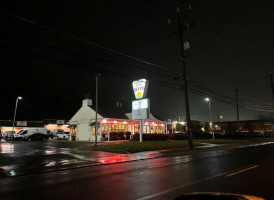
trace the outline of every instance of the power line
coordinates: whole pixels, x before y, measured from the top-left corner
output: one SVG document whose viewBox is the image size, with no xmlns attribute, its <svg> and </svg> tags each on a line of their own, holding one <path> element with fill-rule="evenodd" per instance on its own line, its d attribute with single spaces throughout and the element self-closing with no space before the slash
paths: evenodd
<svg viewBox="0 0 274 200">
<path fill-rule="evenodd" d="M 50 27 L 33 21 L 25 18 L 2 11 L 0 11 L 0 13 L 26 22 L 37 26 L 41 28 L 46 29 L 50 31 L 55 32 L 70 38 L 73 39 L 95 46 L 100 48 L 126 57 L 152 66 L 163 70 L 167 70 L 167 68 L 152 63 L 138 58 L 134 57 L 118 51 L 108 48 L 93 42 L 91 42 L 85 39 L 83 39 L 77 36 L 69 34 L 64 32 Z"/>
<path fill-rule="evenodd" d="M 205 95 L 209 93 L 213 94 L 215 99 L 215 100 L 228 104 L 234 104 L 230 102 L 233 98 L 230 97 L 214 90 L 203 86 L 205 84 L 189 81 L 192 85 L 193 86 L 197 88 L 198 89 L 192 88 L 191 87 L 191 92 L 192 92 L 199 95 Z M 70 51 L 60 48 L 47 46 L 48 47 L 63 51 L 67 53 L 68 52 L 74 54 L 78 56 L 86 56 L 99 62 L 111 64 L 121 67 L 128 67 L 130 66 L 108 60 L 81 54 Z M 242 102 L 248 105 L 245 108 L 256 110 L 259 111 L 270 111 L 266 109 L 271 109 L 271 107 L 267 107 L 259 105 L 249 104 L 251 103 Z M 114 72 L 110 70 L 102 70 L 101 68 L 95 67 L 95 70 L 103 72 L 107 74 L 126 78 L 130 75 L 121 73 Z M 46 28 L 51 31 L 53 31 L 63 34 L 61 35 L 67 34 L 45 26 L 31 21 L 23 18 L 21 19 L 20 17 L 11 15 L 11 16 L 28 22 L 40 26 L 38 27 Z M 181 89 L 181 87 L 183 86 L 172 83 L 163 82 L 159 82 L 155 81 L 156 83 L 160 83 L 163 86 L 176 89 Z M 160 76 L 168 78 L 172 79 L 172 77 L 165 74 L 163 74 L 155 73 L 155 76 Z M 57 61 L 58 63 L 69 64 L 69 62 L 67 62 L 61 61 L 55 58 L 55 62 Z M 139 74 L 140 73 L 145 73 L 149 73 L 144 70 L 139 70 Z M 50 57 L 44 57 L 44 59 L 50 60 Z M 199 89 L 204 89 L 208 91 L 206 92 L 202 91 Z M 71 63 L 74 65 L 80 65 L 77 63 Z M 46 45 L 41 43 L 37 45 L 42 45 L 46 46 Z M 117 53 L 114 51 L 110 51 L 115 53 Z M 88 66 L 86 64 L 86 70 Z M 255 106 L 255 108 L 254 108 L 250 106 Z M 43 57 L 42 55 L 37 56 L 40 57 L 38 56 Z M 6 13 L 7 14 L 10 16 L 10 14 Z M 75 38 L 73 39 L 77 39 L 79 38 Z M 139 60 L 137 59 L 137 61 L 141 61 Z M 147 64 L 146 62 L 143 63 Z M 85 40 L 82 41 L 85 42 Z M 136 77 L 138 76 L 133 76 Z"/>
</svg>

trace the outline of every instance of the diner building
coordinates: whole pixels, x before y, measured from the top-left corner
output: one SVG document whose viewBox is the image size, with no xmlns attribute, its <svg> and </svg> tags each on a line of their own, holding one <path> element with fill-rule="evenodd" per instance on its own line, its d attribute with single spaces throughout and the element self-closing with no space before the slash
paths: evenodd
<svg viewBox="0 0 274 200">
<path fill-rule="evenodd" d="M 110 139 L 109 134 L 112 132 L 130 132 L 132 136 L 133 134 L 140 133 L 140 120 L 132 120 L 132 113 L 123 113 L 120 109 L 116 108 L 102 108 L 98 107 L 97 122 L 98 141 L 105 139 Z M 70 128 L 71 138 L 75 138 L 75 140 L 82 141 L 95 141 L 96 116 L 96 112 L 92 105 L 92 101 L 89 99 L 83 99 L 82 106 L 71 119 L 68 123 L 69 124 L 68 128 Z M 143 133 L 151 134 L 153 133 L 162 134 L 166 134 L 166 122 L 156 119 L 151 113 L 148 119 L 143 120 Z"/>
</svg>

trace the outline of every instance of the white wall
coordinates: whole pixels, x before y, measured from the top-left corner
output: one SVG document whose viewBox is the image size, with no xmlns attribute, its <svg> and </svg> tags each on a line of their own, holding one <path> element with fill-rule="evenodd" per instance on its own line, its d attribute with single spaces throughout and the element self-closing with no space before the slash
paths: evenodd
<svg viewBox="0 0 274 200">
<path fill-rule="evenodd" d="M 88 105 L 88 99 L 84 99 L 83 102 L 82 106 L 71 119 L 69 122 L 69 124 L 75 124 L 83 122 L 88 122 L 86 121 L 92 122 L 90 121 L 95 120 L 96 116 L 96 111 L 95 111 L 90 107 Z M 97 115 L 98 119 L 104 118 L 99 114 Z"/>
<path fill-rule="evenodd" d="M 69 124 L 75 124 L 77 125 L 76 129 L 76 140 L 81 141 L 95 141 L 95 136 L 93 136 L 92 131 L 92 126 L 89 125 L 93 122 L 95 122 L 96 115 L 96 111 L 95 111 L 90 107 L 89 106 L 90 101 L 88 99 L 84 99 L 82 103 L 82 106 L 71 119 L 69 122 Z M 99 121 L 102 117 L 103 118 L 99 113 L 98 115 L 98 119 Z M 100 137 L 98 135 L 98 141 L 100 141 Z"/>
<path fill-rule="evenodd" d="M 92 132 L 92 127 L 88 125 L 90 124 L 88 123 L 80 123 L 76 125 L 78 126 L 77 127 L 76 140 L 79 141 L 89 141 L 91 140 Z"/>
</svg>

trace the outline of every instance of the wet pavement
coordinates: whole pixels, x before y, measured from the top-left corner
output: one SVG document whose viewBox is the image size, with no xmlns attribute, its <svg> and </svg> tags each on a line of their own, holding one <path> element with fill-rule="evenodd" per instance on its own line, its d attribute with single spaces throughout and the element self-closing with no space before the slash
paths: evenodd
<svg viewBox="0 0 274 200">
<path fill-rule="evenodd" d="M 162 151 L 143 152 L 131 154 L 122 154 L 97 151 L 83 150 L 82 147 L 94 145 L 90 142 L 70 142 L 48 141 L 47 142 L 41 141 L 34 141 L 30 142 L 20 141 L 9 141 L 1 140 L 0 145 L 0 177 L 9 177 L 40 173 L 73 168 L 116 163 L 123 162 L 140 160 L 160 157 Z"/>
<path fill-rule="evenodd" d="M 38 199 L 40 200 L 52 198 L 57 199 L 93 199 L 104 200 L 121 199 L 150 200 L 154 199 L 161 200 L 173 199 L 178 196 L 186 193 L 201 192 L 222 192 L 248 194 L 262 197 L 266 199 L 273 199 L 274 193 L 273 189 L 274 181 L 274 173 L 273 169 L 274 165 L 274 144 L 266 144 L 262 145 L 257 145 L 241 148 L 206 151 L 190 155 L 139 160 L 138 162 L 124 162 L 112 164 L 103 164 L 91 167 L 87 167 L 58 171 L 54 171 L 50 173 L 43 173 L 18 177 L 4 178 L 0 180 L 0 198 L 6 200 L 29 199 Z"/>
<path fill-rule="evenodd" d="M 46 141 L 34 141 L 28 142 L 22 141 L 0 140 L 0 178 L 10 177 L 50 172 L 58 170 L 62 170 L 100 165 L 119 163 L 124 162 L 141 160 L 162 157 L 165 150 L 143 152 L 127 154 L 114 153 L 98 151 L 92 151 L 84 148 L 95 144 L 91 142 L 76 142 L 52 140 Z M 198 149 L 220 146 L 220 144 L 215 144 L 201 143 L 201 146 L 197 147 Z M 113 141 L 100 143 L 98 145 L 106 145 L 110 143 L 120 143 L 125 141 Z"/>
</svg>

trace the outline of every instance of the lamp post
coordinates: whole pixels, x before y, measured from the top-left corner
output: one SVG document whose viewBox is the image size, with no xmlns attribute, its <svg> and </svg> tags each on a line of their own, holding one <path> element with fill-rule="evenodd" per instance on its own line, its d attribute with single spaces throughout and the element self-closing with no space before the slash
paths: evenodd
<svg viewBox="0 0 274 200">
<path fill-rule="evenodd" d="M 210 117 L 210 126 L 213 137 L 212 139 L 214 139 L 214 135 L 213 126 L 212 118 L 211 107 L 210 100 L 207 96 L 205 99 L 205 101 L 207 101 L 209 105 Z"/>
<path fill-rule="evenodd" d="M 20 96 L 16 98 L 16 102 L 14 116 L 13 123 L 12 132 L 14 129 L 15 123 L 17 108 L 18 100 L 22 100 L 22 97 Z"/>
<path fill-rule="evenodd" d="M 96 117 L 95 122 L 95 141 L 94 145 L 97 146 L 98 144 L 97 138 L 98 136 L 98 129 L 97 125 L 98 115 L 98 87 L 99 83 L 98 81 L 100 74 L 101 73 L 97 73 L 96 76 L 96 114 L 95 119 Z"/>
<path fill-rule="evenodd" d="M 222 122 L 223 117 L 224 116 L 220 115 L 220 121 Z"/>
</svg>

